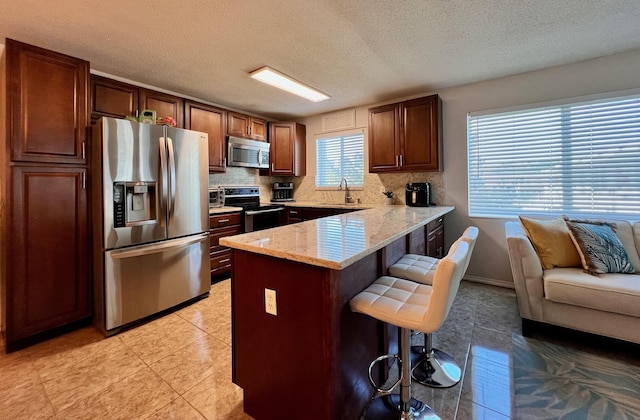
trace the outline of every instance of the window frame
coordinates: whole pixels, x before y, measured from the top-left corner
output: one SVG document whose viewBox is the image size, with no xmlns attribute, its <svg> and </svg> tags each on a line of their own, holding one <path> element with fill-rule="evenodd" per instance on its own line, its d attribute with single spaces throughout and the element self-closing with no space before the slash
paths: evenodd
<svg viewBox="0 0 640 420">
<path fill-rule="evenodd" d="M 506 117 L 510 114 L 517 117 L 527 113 L 531 114 L 557 108 L 563 112 L 571 112 L 580 107 L 590 106 L 610 102 L 620 102 L 626 100 L 640 100 L 640 89 L 631 89 L 594 95 L 566 98 L 558 100 L 510 107 L 473 112 L 467 113 L 467 200 L 469 217 L 498 218 L 502 219 L 515 217 L 520 214 L 538 215 L 542 214 L 551 215 L 563 214 L 586 218 L 639 219 L 640 211 L 635 212 L 598 209 L 594 206 L 588 210 L 580 210 L 578 205 L 571 208 L 566 207 L 566 201 L 563 199 L 559 208 L 531 209 L 526 209 L 522 203 L 519 208 L 513 207 L 503 211 L 491 211 L 491 206 L 486 207 L 478 206 L 481 202 L 484 191 L 475 188 L 474 183 L 480 183 L 481 179 L 480 173 L 482 156 L 473 155 L 477 148 L 477 141 L 473 137 L 478 130 L 474 123 L 483 117 Z M 564 165 L 559 172 L 562 176 L 559 182 L 554 182 L 555 188 L 562 184 L 564 189 L 568 186 L 574 189 L 579 187 L 580 183 L 562 183 L 571 173 Z M 560 130 L 558 147 L 567 148 L 579 143 L 569 139 L 577 137 L 572 137 L 563 130 Z M 640 146 L 640 137 L 636 137 L 634 129 L 625 139 L 636 139 L 630 149 Z M 569 164 L 574 165 L 575 160 L 566 159 L 563 151 L 560 161 L 563 165 Z M 640 119 L 640 105 L 635 105 L 632 116 Z M 576 196 L 571 192 L 563 191 L 562 195 Z M 632 183 L 640 181 L 640 177 L 634 176 Z M 626 141 L 621 141 L 616 144 L 629 146 Z M 493 171 L 494 176 L 500 175 L 500 171 Z M 636 154 L 630 151 L 628 156 L 632 157 Z M 597 126 L 607 128 L 606 124 L 601 124 Z M 501 195 L 495 195 L 497 200 L 501 199 Z M 570 123 L 571 131 L 575 128 Z"/>
<path fill-rule="evenodd" d="M 315 165 L 315 182 L 314 180 L 315 189 L 319 191 L 323 190 L 328 191 L 339 190 L 339 186 L 340 180 L 330 185 L 318 185 L 318 181 L 321 177 L 319 170 L 320 168 L 320 155 L 318 152 L 318 145 L 319 141 L 331 139 L 341 138 L 343 143 L 345 138 L 350 137 L 360 136 L 362 147 L 361 151 L 362 155 L 362 160 L 361 164 L 362 168 L 362 178 L 361 182 L 357 182 L 346 176 L 350 190 L 364 190 L 365 176 L 365 158 L 366 151 L 365 142 L 365 129 L 357 129 L 355 130 L 351 130 L 327 133 L 316 134 L 315 143 L 315 156 L 316 160 Z M 341 179 L 344 178 L 344 168 L 341 164 Z"/>
</svg>

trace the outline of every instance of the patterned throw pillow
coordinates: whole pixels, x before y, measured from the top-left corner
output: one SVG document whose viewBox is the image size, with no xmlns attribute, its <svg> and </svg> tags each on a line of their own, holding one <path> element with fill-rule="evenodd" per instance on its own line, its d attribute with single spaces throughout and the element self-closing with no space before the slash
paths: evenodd
<svg viewBox="0 0 640 420">
<path fill-rule="evenodd" d="M 571 237 L 580 253 L 584 269 L 592 274 L 609 273 L 636 273 L 622 244 L 611 227 L 606 224 L 597 224 L 579 223 L 567 221 L 567 225 L 571 233 Z"/>
</svg>

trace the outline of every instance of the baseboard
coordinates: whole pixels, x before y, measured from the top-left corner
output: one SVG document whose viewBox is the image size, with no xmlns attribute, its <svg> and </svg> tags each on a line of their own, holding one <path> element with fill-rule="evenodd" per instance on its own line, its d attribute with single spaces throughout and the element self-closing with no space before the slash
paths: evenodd
<svg viewBox="0 0 640 420">
<path fill-rule="evenodd" d="M 513 282 L 508 281 L 504 280 L 494 279 L 477 276 L 465 275 L 463 278 L 463 280 L 490 285 L 500 287 L 515 289 Z"/>
</svg>

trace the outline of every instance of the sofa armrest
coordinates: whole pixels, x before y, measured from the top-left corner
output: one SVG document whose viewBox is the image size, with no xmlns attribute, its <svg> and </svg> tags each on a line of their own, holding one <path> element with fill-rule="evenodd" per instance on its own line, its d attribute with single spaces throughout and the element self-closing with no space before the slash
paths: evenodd
<svg viewBox="0 0 640 420">
<path fill-rule="evenodd" d="M 534 320 L 542 320 L 542 300 L 544 297 L 543 274 L 543 269 L 539 258 L 529 239 L 526 235 L 522 226 L 519 222 L 505 222 L 505 231 L 509 258 L 521 317 Z"/>
</svg>

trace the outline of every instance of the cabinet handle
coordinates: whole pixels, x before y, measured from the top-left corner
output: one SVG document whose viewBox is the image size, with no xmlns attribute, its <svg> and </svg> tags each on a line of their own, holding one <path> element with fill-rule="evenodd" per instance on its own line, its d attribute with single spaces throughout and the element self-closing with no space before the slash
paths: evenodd
<svg viewBox="0 0 640 420">
<path fill-rule="evenodd" d="M 403 155 L 401 155 L 399 156 L 400 160 L 400 167 L 404 166 L 403 165 Z"/>
<path fill-rule="evenodd" d="M 223 166 L 226 167 L 227 165 L 227 158 L 224 158 L 223 162 Z"/>
<path fill-rule="evenodd" d="M 82 189 L 85 190 L 86 190 L 86 173 L 87 172 L 83 171 L 81 177 L 81 181 Z"/>
<path fill-rule="evenodd" d="M 230 219 L 220 219 L 219 218 L 218 223 L 224 223 L 229 222 Z"/>
<path fill-rule="evenodd" d="M 227 259 L 223 259 L 218 262 L 220 263 L 225 263 L 230 261 L 230 258 L 225 258 Z"/>
<path fill-rule="evenodd" d="M 296 211 L 289 211 L 289 214 L 298 214 L 298 212 Z"/>
<path fill-rule="evenodd" d="M 86 142 L 82 142 L 82 149 L 81 151 L 82 155 L 82 159 L 85 160 L 86 158 Z"/>
</svg>

